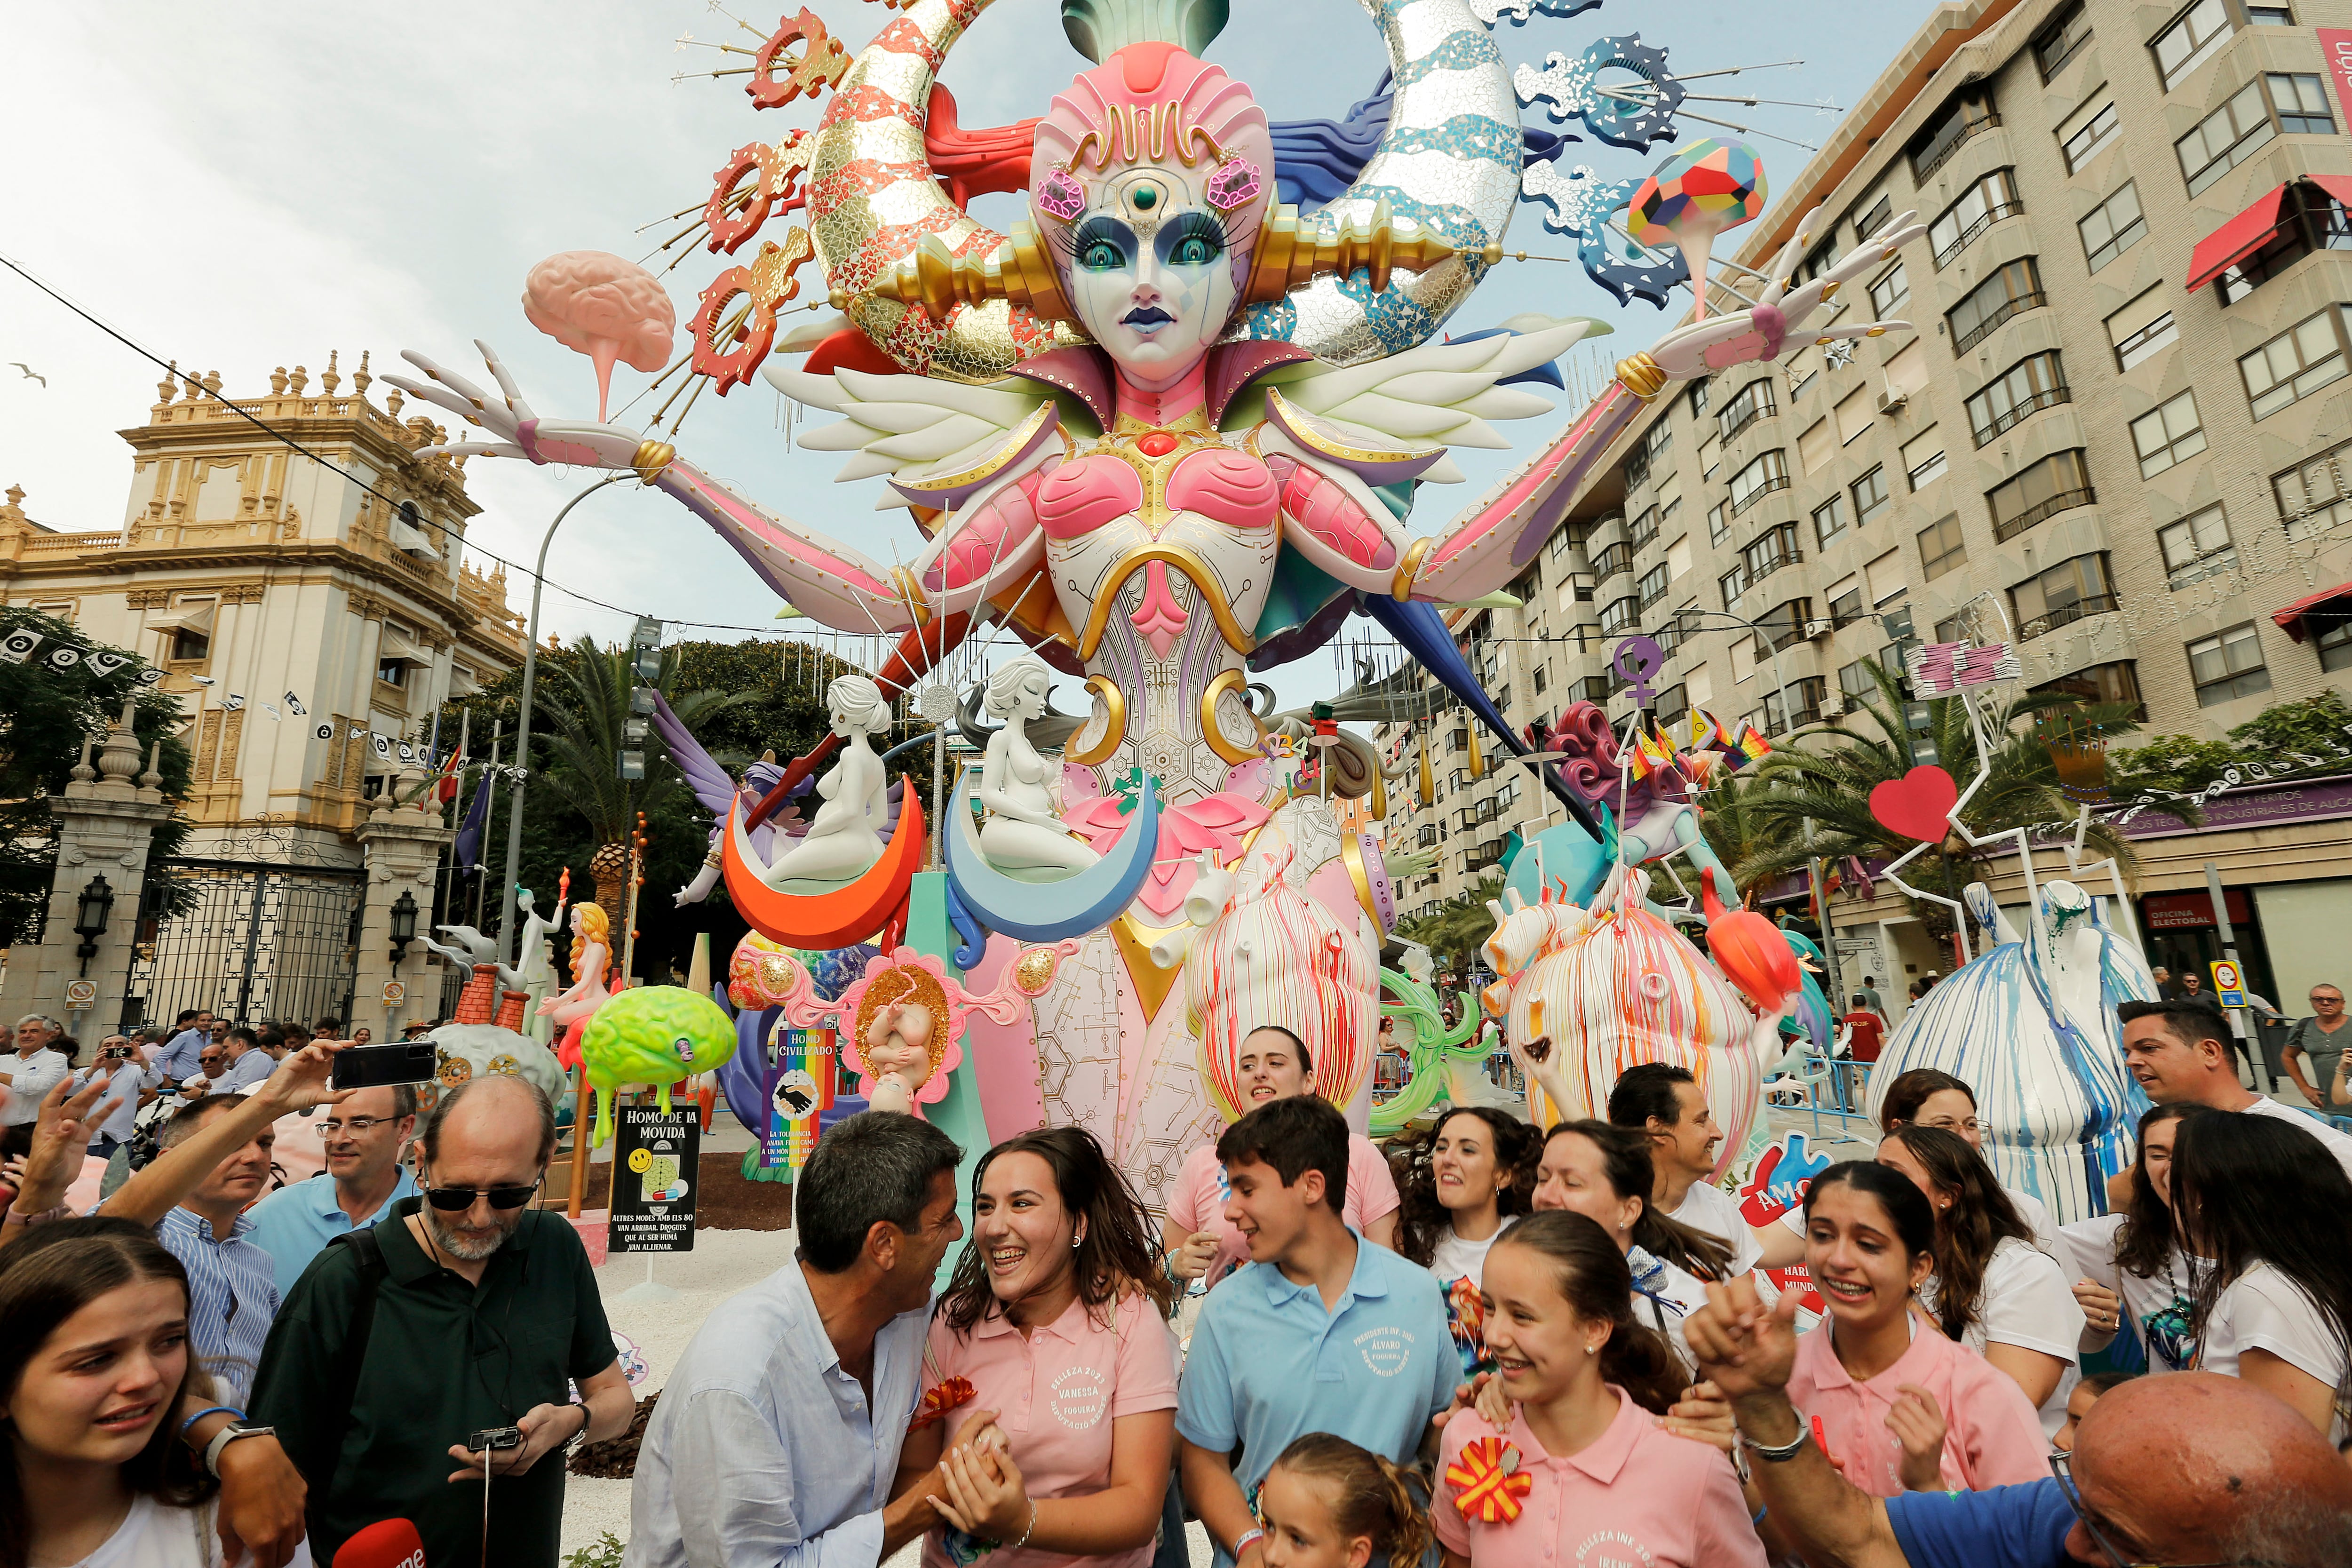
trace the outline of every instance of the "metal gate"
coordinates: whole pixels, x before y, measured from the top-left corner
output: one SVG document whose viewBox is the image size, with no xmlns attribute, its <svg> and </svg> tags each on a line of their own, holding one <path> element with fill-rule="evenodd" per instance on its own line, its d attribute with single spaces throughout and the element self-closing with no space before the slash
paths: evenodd
<svg viewBox="0 0 2352 1568">
<path fill-rule="evenodd" d="M 196 889 L 194 910 L 159 921 L 152 938 L 136 947 L 126 986 L 122 1028 L 131 1029 L 148 1020 L 172 1021 L 184 1008 L 208 1009 L 219 1017 L 255 1026 L 268 1022 L 350 1019 L 364 890 L 364 869 L 186 858 L 157 861 L 152 869 Z"/>
</svg>

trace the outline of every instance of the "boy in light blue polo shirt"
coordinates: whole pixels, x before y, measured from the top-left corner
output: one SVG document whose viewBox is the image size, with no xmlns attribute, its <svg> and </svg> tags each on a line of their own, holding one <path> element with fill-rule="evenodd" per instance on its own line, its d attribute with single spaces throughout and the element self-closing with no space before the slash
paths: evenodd
<svg viewBox="0 0 2352 1568">
<path fill-rule="evenodd" d="M 1340 1217 L 1348 1171 L 1348 1129 L 1344 1117 L 1326 1100 L 1307 1094 L 1273 1100 L 1241 1119 L 1220 1138 L 1216 1151 L 1232 1184 L 1227 1213 L 1248 1242 L 1251 1261 L 1209 1295 L 1195 1328 L 1179 1390 L 1180 1471 L 1186 1499 L 1207 1528 L 1220 1568 L 1259 1568 L 1263 1553 L 1253 1507 L 1258 1484 L 1277 1456 L 1293 1439 L 1310 1432 L 1330 1432 L 1402 1464 L 1412 1461 L 1433 1419 L 1452 1405 L 1460 1371 L 1439 1288 L 1429 1271 L 1361 1238 Z"/>
</svg>

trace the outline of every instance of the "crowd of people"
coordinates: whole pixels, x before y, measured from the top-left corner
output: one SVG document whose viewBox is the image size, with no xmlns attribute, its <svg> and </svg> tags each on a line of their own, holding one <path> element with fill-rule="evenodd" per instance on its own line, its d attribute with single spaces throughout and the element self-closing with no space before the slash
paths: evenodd
<svg viewBox="0 0 2352 1568">
<path fill-rule="evenodd" d="M 2352 1140 L 2240 1084 L 2228 1029 L 2202 1005 L 2170 998 L 2122 1008 L 2126 1067 L 2153 1100 L 2105 1215 L 2063 1226 L 1986 1164 L 1974 1092 L 1948 1074 L 1908 1072 L 1885 1086 L 1876 1149 L 1815 1175 L 1790 1220 L 1754 1226 L 1713 1176 L 1723 1135 L 1693 1074 L 1661 1063 L 1627 1069 L 1598 1118 L 1541 1128 L 1495 1107 L 1454 1107 L 1381 1149 L 1316 1093 L 1315 1061 L 1287 1029 L 1260 1027 L 1240 1047 L 1244 1115 L 1186 1160 L 1158 1217 L 1087 1131 L 1038 1129 L 980 1152 L 960 1193 L 965 1152 L 923 1119 L 867 1110 L 829 1129 L 794 1184 L 793 1258 L 704 1321 L 645 1423 L 633 1480 L 630 1568 L 873 1564 L 916 1541 L 931 1568 L 1181 1564 L 1188 1519 L 1204 1529 L 1220 1568 L 1366 1568 L 1375 1563 L 1878 1566 L 2352 1563 Z M 0 1402 L 16 1463 L 0 1484 L 0 1568 L 321 1561 L 380 1520 L 413 1524 L 427 1563 L 555 1563 L 567 1449 L 625 1431 L 635 1409 L 578 1234 L 532 1205 L 556 1140 L 554 1110 L 521 1079 L 491 1075 L 440 1095 L 424 1117 L 410 1089 L 328 1089 L 334 1040 L 291 1048 L 246 1092 L 208 1086 L 164 1123 L 156 1153 L 85 1215 L 64 1194 L 128 1089 L 116 1073 L 54 1076 L 36 1101 L 0 1240 Z M 267 1195 L 273 1130 L 291 1112 L 317 1114 L 330 1168 Z M 1559 1104 L 1562 1065 L 1538 1040 L 1519 1065 Z M 45 1020 L 31 1020 L 20 1079 L 42 1086 Z"/>
</svg>

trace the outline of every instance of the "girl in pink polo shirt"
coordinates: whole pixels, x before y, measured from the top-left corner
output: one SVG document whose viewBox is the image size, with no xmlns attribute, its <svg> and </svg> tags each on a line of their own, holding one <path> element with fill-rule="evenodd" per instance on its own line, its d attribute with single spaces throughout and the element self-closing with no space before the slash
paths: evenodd
<svg viewBox="0 0 2352 1568">
<path fill-rule="evenodd" d="M 1248 1258 L 1246 1241 L 1223 1215 L 1230 1191 L 1213 1141 L 1192 1151 L 1169 1193 L 1162 1238 L 1170 1273 L 1181 1281 L 1203 1280 L 1201 1289 L 1212 1287 Z M 1314 1069 L 1306 1047 L 1295 1035 L 1278 1026 L 1261 1026 L 1244 1038 L 1236 1063 L 1244 1112 L 1272 1100 L 1314 1090 Z M 1395 1247 L 1399 1195 L 1386 1161 L 1366 1137 L 1350 1134 L 1348 1184 L 1341 1211 L 1346 1223 L 1378 1246 Z"/>
<path fill-rule="evenodd" d="M 1653 1413 L 1667 1410 L 1683 1386 L 1682 1368 L 1664 1338 L 1633 1318 L 1631 1275 L 1623 1255 L 1599 1224 L 1580 1214 L 1562 1211 L 1533 1214 L 1504 1234 L 1486 1260 L 1486 1341 L 1506 1392 L 1518 1405 L 1507 1427 L 1497 1427 L 1473 1409 L 1455 1415 L 1444 1431 L 1432 1522 L 1449 1568 L 1568 1568 L 1601 1561 L 1640 1562 L 1654 1568 L 1762 1568 L 1767 1560 L 1730 1462 L 1717 1449 L 1667 1434 Z"/>
<path fill-rule="evenodd" d="M 992 1148 L 975 1171 L 972 1235 L 929 1329 L 921 1402 L 901 1451 L 896 1494 L 917 1485 L 940 1487 L 932 1502 L 940 1521 L 925 1538 L 926 1568 L 961 1568 L 986 1552 L 991 1568 L 1056 1568 L 1080 1561 L 1132 1568 L 1149 1565 L 1171 1473 L 1177 1388 L 1175 1342 L 1167 1322 L 1175 1289 L 1159 1268 L 1145 1211 L 1091 1133 L 1060 1127 L 1024 1133 Z"/>
<path fill-rule="evenodd" d="M 1534 1129 L 1512 1116 L 1490 1108 L 1463 1107 L 1447 1111 L 1424 1138 L 1415 1138 L 1397 1154 L 1391 1168 L 1400 1179 L 1398 1252 L 1431 1270 L 1445 1294 L 1448 1325 L 1466 1378 L 1489 1368 L 1481 1339 L 1483 1265 L 1486 1257 L 1510 1220 L 1528 1211 L 1540 1147 Z"/>
<path fill-rule="evenodd" d="M 1807 1266 L 1830 1313 L 1800 1338 L 1787 1396 L 1811 1422 L 1815 1437 L 1849 1482 L 1877 1497 L 1892 1497 L 1907 1490 L 1970 1490 L 2038 1480 L 2047 1474 L 2044 1440 L 2033 1406 L 2014 1381 L 1911 1312 L 1915 1293 L 1933 1268 L 1937 1225 L 1932 1207 L 1915 1184 L 1887 1165 L 1847 1161 L 1816 1177 L 1806 1194 Z"/>
</svg>

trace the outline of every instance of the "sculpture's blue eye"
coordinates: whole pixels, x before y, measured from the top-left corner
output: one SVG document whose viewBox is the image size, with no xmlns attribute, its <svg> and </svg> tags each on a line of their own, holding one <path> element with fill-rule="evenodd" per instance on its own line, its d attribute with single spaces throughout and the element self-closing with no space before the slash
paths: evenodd
<svg viewBox="0 0 2352 1568">
<path fill-rule="evenodd" d="M 1124 223 L 1098 216 L 1081 225 L 1072 237 L 1072 254 L 1076 266 L 1087 271 L 1113 271 L 1132 266 L 1134 234 Z"/>
<path fill-rule="evenodd" d="M 1163 263 L 1171 267 L 1198 268 L 1211 265 L 1225 256 L 1228 242 L 1223 226 L 1213 215 L 1196 210 L 1179 215 L 1160 235 L 1157 247 Z"/>
</svg>

